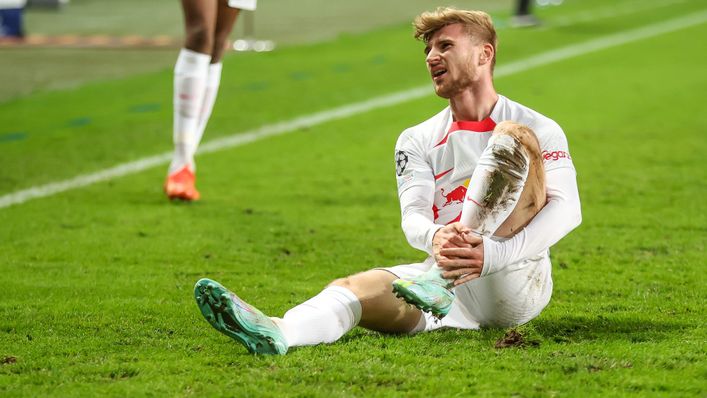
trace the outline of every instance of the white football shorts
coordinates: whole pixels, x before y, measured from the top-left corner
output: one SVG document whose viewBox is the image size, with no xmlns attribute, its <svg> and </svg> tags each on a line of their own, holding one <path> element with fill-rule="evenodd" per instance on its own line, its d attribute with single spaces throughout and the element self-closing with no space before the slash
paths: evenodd
<svg viewBox="0 0 707 398">
<path fill-rule="evenodd" d="M 482 327 L 508 327 L 520 325 L 528 322 L 540 314 L 550 301 L 553 285 L 551 274 L 551 264 L 548 256 L 540 256 L 509 265 L 499 272 L 472 280 L 455 288 L 455 300 L 448 315 L 440 320 L 425 312 L 426 322 L 425 332 L 441 328 L 478 329 Z M 425 262 L 395 266 L 381 269 L 388 271 L 400 278 L 409 278 L 419 276 L 428 270 L 435 263 L 431 256 Z"/>
<path fill-rule="evenodd" d="M 237 8 L 239 9 L 252 11 L 256 10 L 257 2 L 257 0 L 228 0 L 228 6 L 232 8 Z"/>
</svg>

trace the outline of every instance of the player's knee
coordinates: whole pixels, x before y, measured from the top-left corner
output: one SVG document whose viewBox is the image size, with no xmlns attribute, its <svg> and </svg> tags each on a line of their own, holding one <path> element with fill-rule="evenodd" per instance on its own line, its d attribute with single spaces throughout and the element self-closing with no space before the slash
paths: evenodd
<svg viewBox="0 0 707 398">
<path fill-rule="evenodd" d="M 377 270 L 370 270 L 334 280 L 330 285 L 343 287 L 353 292 L 358 297 L 374 297 L 384 293 L 392 291 L 391 282 L 395 277 L 391 274 L 385 271 Z"/>
<path fill-rule="evenodd" d="M 505 121 L 496 125 L 494 129 L 493 135 L 507 135 L 513 137 L 515 141 L 519 144 L 530 154 L 540 154 L 540 148 L 538 140 L 534 132 L 528 126 L 511 121 Z"/>
<path fill-rule="evenodd" d="M 353 291 L 359 290 L 360 286 L 366 285 L 366 272 L 361 272 L 363 273 L 358 273 L 341 278 L 337 279 L 330 283 L 330 285 L 341 286 Z"/>
<path fill-rule="evenodd" d="M 350 290 L 351 290 L 351 288 L 354 284 L 351 277 L 350 276 L 348 277 L 340 278 L 333 281 L 328 285 L 333 286 L 338 286 L 346 288 Z"/>
<path fill-rule="evenodd" d="M 210 54 L 212 50 L 214 41 L 213 33 L 207 24 L 194 24 L 186 29 L 186 47 L 191 50 L 202 53 Z"/>
</svg>

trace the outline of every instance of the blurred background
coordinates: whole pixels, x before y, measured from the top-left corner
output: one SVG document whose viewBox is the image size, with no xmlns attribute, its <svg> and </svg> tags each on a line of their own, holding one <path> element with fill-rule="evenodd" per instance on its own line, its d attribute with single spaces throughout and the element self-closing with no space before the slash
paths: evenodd
<svg viewBox="0 0 707 398">
<path fill-rule="evenodd" d="M 0 87 L 0 102 L 39 90 L 71 88 L 90 80 L 121 77 L 170 67 L 175 63 L 177 50 L 181 46 L 184 30 L 180 2 L 173 0 L 29 0 L 23 12 L 24 42 L 7 41 L 0 45 L 0 76 L 11 76 Z M 329 40 L 343 34 L 355 34 L 386 26 L 409 22 L 422 11 L 434 8 L 441 3 L 427 0 L 414 0 L 335 2 L 324 0 L 260 0 L 256 12 L 242 12 L 232 35 L 234 40 L 248 36 L 265 40 L 272 40 L 278 47 Z M 460 7 L 483 9 L 491 13 L 508 14 L 515 5 L 509 0 L 454 1 Z M 0 0 L 0 6 L 11 7 L 24 2 L 23 0 Z M 81 67 L 91 63 L 91 68 Z"/>
</svg>

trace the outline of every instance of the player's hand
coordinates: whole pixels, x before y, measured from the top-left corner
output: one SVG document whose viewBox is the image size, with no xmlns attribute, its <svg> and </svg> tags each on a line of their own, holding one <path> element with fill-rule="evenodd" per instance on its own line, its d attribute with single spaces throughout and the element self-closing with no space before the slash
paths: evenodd
<svg viewBox="0 0 707 398">
<path fill-rule="evenodd" d="M 475 234 L 469 233 L 463 233 L 459 237 L 463 242 L 463 244 L 441 248 L 439 258 L 437 262 L 438 266 L 444 270 L 442 276 L 446 279 L 454 279 L 454 287 L 480 277 L 483 267 L 484 254 L 483 239 Z"/>
<path fill-rule="evenodd" d="M 434 256 L 437 262 L 445 258 L 441 253 L 442 248 L 463 247 L 467 246 L 467 245 L 462 237 L 465 233 L 469 233 L 472 231 L 461 223 L 457 222 L 445 226 L 437 230 L 437 231 L 433 237 L 432 243 Z"/>
</svg>

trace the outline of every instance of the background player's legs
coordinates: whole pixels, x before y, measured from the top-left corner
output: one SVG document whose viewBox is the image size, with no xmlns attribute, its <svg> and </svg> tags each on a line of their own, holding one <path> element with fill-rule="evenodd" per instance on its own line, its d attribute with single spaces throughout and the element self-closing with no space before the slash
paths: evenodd
<svg viewBox="0 0 707 398">
<path fill-rule="evenodd" d="M 531 9 L 531 0 L 517 0 L 515 10 L 515 14 L 511 21 L 511 25 L 515 27 L 530 27 L 539 25 L 540 21 L 532 14 Z"/>
<path fill-rule="evenodd" d="M 213 38 L 212 59 L 212 63 L 220 63 L 227 48 L 228 38 L 235 24 L 236 19 L 240 13 L 240 9 L 229 7 L 227 0 L 218 0 L 218 6 L 215 29 Z"/>
<path fill-rule="evenodd" d="M 516 6 L 515 15 L 519 16 L 524 15 L 529 15 L 530 13 L 530 6 L 531 0 L 518 0 Z"/>
<path fill-rule="evenodd" d="M 391 291 L 391 283 L 396 277 L 387 271 L 379 270 L 371 270 L 334 281 L 318 295 L 288 311 L 283 318 L 276 320 L 290 347 L 334 342 L 357 325 L 373 330 L 391 333 L 403 333 L 413 331 L 421 319 L 420 311 L 395 298 Z"/>
<path fill-rule="evenodd" d="M 217 0 L 181 0 L 183 10 L 186 36 L 185 39 L 185 48 L 195 52 L 210 55 L 213 48 L 216 19 L 218 8 Z"/>
<path fill-rule="evenodd" d="M 209 66 L 202 106 L 201 107 L 195 141 L 195 146 L 194 151 L 198 147 L 212 111 L 217 95 L 220 83 L 222 67 L 222 59 L 228 44 L 228 38 L 232 30 L 236 20 L 240 12 L 238 8 L 232 8 L 228 6 L 227 0 L 218 0 L 218 4 L 213 41 L 211 52 L 211 63 Z"/>
<path fill-rule="evenodd" d="M 200 113 L 203 103 L 212 49 L 217 7 L 215 1 L 191 0 L 182 0 L 186 32 L 185 47 L 181 50 L 175 67 L 174 78 L 174 130 L 173 135 L 175 147 L 174 155 L 168 171 L 170 175 L 178 172 L 187 166 L 193 173 L 193 154 L 196 148 L 196 138 Z"/>
</svg>

